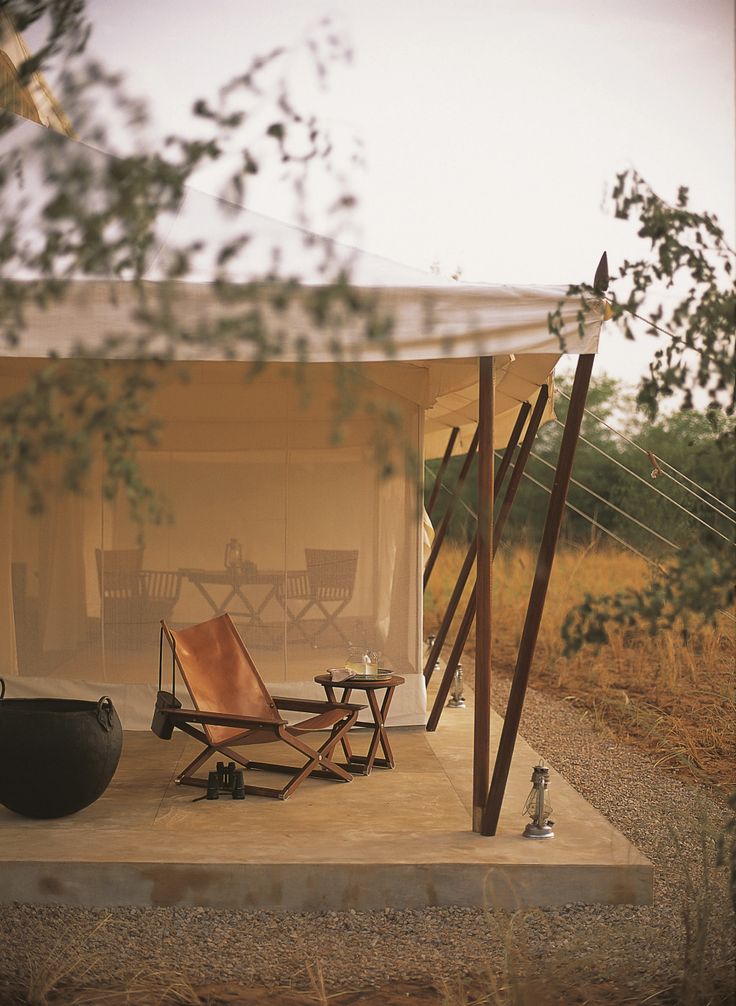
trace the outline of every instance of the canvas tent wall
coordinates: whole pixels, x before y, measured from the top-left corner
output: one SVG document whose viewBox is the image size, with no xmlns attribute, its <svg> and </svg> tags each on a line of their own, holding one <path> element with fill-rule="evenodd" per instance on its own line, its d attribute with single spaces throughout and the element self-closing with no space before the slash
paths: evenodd
<svg viewBox="0 0 736 1006">
<path fill-rule="evenodd" d="M 161 441 L 139 455 L 145 475 L 172 503 L 174 523 L 146 529 L 143 552 L 123 500 L 104 500 L 101 468 L 93 472 L 85 496 L 53 493 L 44 516 L 30 517 L 21 486 L 6 478 L 0 508 L 0 598 L 1 672 L 9 681 L 9 694 L 114 695 L 127 727 L 147 727 L 156 679 L 157 621 L 163 613 L 178 625 L 203 619 L 222 606 L 232 610 L 271 688 L 281 692 L 316 694 L 313 675 L 343 661 L 348 640 L 378 650 L 408 682 L 396 695 L 392 723 L 423 723 L 425 706 L 421 653 L 421 526 L 415 471 L 380 479 L 371 459 L 379 404 L 389 408 L 416 458 L 441 454 L 450 426 L 469 430 L 478 418 L 477 358 L 496 357 L 496 446 L 504 446 L 521 403 L 535 398 L 559 358 L 560 344 L 548 331 L 547 317 L 565 298 L 563 288 L 519 288 L 451 283 L 325 242 L 190 189 L 159 229 L 159 241 L 143 284 L 73 275 L 65 298 L 46 307 L 29 306 L 20 345 L 6 347 L 0 360 L 0 386 L 4 400 L 16 393 L 49 355 L 105 354 L 112 377 L 123 372 L 142 327 L 141 300 L 157 305 L 168 254 L 195 237 L 208 239 L 166 307 L 177 311 L 173 335 L 156 333 L 146 346 L 187 360 L 188 380 L 182 384 L 177 364 L 169 363 L 151 405 L 164 422 Z M 178 338 L 233 312 L 212 287 L 218 248 L 245 230 L 250 239 L 230 268 L 241 284 L 261 279 L 277 247 L 284 272 L 301 277 L 287 304 L 271 315 L 279 337 L 279 358 L 246 382 L 253 344 L 236 338 L 212 347 Z M 93 174 L 109 171 L 110 156 L 21 121 L 5 143 L 22 153 L 17 205 L 30 241 L 47 191 L 44 165 L 78 157 Z M 340 308 L 324 322 L 312 309 L 325 284 L 324 251 L 346 266 L 372 317 L 390 321 L 390 340 L 368 340 L 360 316 Z M 358 368 L 361 393 L 373 407 L 345 421 L 341 443 L 334 443 L 332 362 L 338 344 L 341 358 Z M 585 305 L 584 324 L 577 326 L 581 303 L 565 301 L 567 352 L 595 352 L 602 314 L 597 303 Z M 307 566 L 314 558 L 343 572 L 340 599 L 317 606 Z M 236 572 L 225 568 L 225 546 L 233 538 L 241 548 L 241 565 Z M 311 394 L 306 406 L 295 375 L 307 378 Z M 34 276 L 18 265 L 13 279 L 32 284 Z M 131 334 L 111 348 L 106 338 L 121 331 Z M 257 285 L 268 308 L 268 283 Z"/>
</svg>

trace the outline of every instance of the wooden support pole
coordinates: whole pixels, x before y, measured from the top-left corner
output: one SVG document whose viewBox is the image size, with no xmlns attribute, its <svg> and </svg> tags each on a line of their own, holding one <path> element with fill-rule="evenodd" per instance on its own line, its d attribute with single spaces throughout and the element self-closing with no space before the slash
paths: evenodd
<svg viewBox="0 0 736 1006">
<path fill-rule="evenodd" d="M 443 542 L 456 504 L 457 497 L 463 486 L 472 463 L 477 448 L 479 435 L 479 428 L 476 429 L 453 491 L 454 493 L 450 500 L 434 538 L 431 551 L 425 567 L 423 585 L 425 590 Z"/>
<path fill-rule="evenodd" d="M 474 832 L 480 832 L 487 795 L 490 770 L 490 733 L 492 650 L 492 573 L 494 474 L 494 414 L 495 410 L 494 357 L 482 357 L 479 362 L 478 487 L 477 553 L 476 562 L 476 638 L 473 769 L 473 798 L 472 827 Z"/>
<path fill-rule="evenodd" d="M 548 396 L 548 389 L 544 385 L 539 394 L 507 489 L 500 510 L 499 515 L 494 524 L 493 556 L 495 556 L 506 521 L 511 511 L 518 487 L 532 447 L 544 410 Z M 453 678 L 463 652 L 476 612 L 476 594 L 474 588 L 468 600 L 465 612 L 439 687 L 434 702 L 426 728 L 429 733 L 436 729 L 446 701 Z M 469 551 L 475 556 L 477 540 L 471 544 Z"/>
<path fill-rule="evenodd" d="M 424 673 L 425 682 L 429 684 L 436 664 L 438 660 L 470 573 L 475 562 L 477 545 L 477 535 L 475 535 L 469 546 L 446 610 L 425 664 Z M 524 402 L 521 407 L 494 480 L 494 505 L 510 465 L 516 447 L 531 407 L 528 402 Z"/>
<path fill-rule="evenodd" d="M 446 469 L 451 456 L 455 442 L 460 431 L 458 427 L 453 427 L 450 433 L 445 451 L 440 466 L 436 475 L 430 498 L 426 507 L 427 515 L 431 518 L 432 512 L 439 493 Z"/>
<path fill-rule="evenodd" d="M 566 500 L 583 413 L 594 360 L 594 354 L 580 355 L 577 367 L 564 430 L 534 578 L 521 639 L 491 784 L 482 816 L 481 835 L 495 835 L 497 827 L 523 706 L 531 666 L 542 616 Z"/>
</svg>

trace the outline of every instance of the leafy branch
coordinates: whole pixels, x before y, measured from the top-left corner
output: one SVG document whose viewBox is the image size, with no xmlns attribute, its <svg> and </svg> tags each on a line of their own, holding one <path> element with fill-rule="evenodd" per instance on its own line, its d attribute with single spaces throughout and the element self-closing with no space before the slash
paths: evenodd
<svg viewBox="0 0 736 1006">
<path fill-rule="evenodd" d="M 648 373 L 639 384 L 637 403 L 653 421 L 663 400 L 681 396 L 683 408 L 692 410 L 698 390 L 707 397 L 714 441 L 724 453 L 724 463 L 732 464 L 729 447 L 733 436 L 733 424 L 722 421 L 721 410 L 729 416 L 735 411 L 734 336 L 736 329 L 736 293 L 733 282 L 735 256 L 715 215 L 689 209 L 687 188 L 680 187 L 674 206 L 661 199 L 634 170 L 618 174 L 612 194 L 616 218 L 637 223 L 639 237 L 650 242 L 650 255 L 633 261 L 624 261 L 616 281 L 617 291 L 608 298 L 611 313 L 628 339 L 635 339 L 638 321 L 646 323 L 646 332 L 665 342 L 655 352 Z M 733 606 L 734 565 L 732 543 L 693 542 L 678 552 L 675 559 L 657 575 L 645 590 L 586 598 L 583 604 L 569 613 L 562 630 L 567 655 L 587 644 L 599 646 L 608 643 L 608 625 L 643 626 L 651 634 L 696 615 L 712 621 L 720 610 Z M 601 295 L 602 291 L 584 285 L 570 288 L 569 293 L 585 296 Z M 550 330 L 556 331 L 557 318 L 550 316 Z"/>
<path fill-rule="evenodd" d="M 655 193 L 639 174 L 632 170 L 618 174 L 612 193 L 615 217 L 638 224 L 637 236 L 650 242 L 649 255 L 632 261 L 625 260 L 613 281 L 615 289 L 606 294 L 607 316 L 615 320 L 627 339 L 638 339 L 642 322 L 648 335 L 660 338 L 663 345 L 655 351 L 647 376 L 640 381 L 636 402 L 651 419 L 657 415 L 662 401 L 680 396 L 684 409 L 693 409 L 698 389 L 707 397 L 708 407 L 733 414 L 736 403 L 734 352 L 736 345 L 736 291 L 733 280 L 736 263 L 736 255 L 728 243 L 715 214 L 695 212 L 688 207 L 689 193 L 686 187 L 679 188 L 675 206 L 668 203 Z M 589 301 L 600 300 L 605 292 L 588 283 L 569 286 L 567 293 Z M 551 313 L 547 324 L 551 333 L 556 335 L 565 351 L 561 307 Z M 578 313 L 578 328 L 581 335 L 585 319 L 583 312 Z"/>
<path fill-rule="evenodd" d="M 650 416 L 656 415 L 661 401 L 681 392 L 685 409 L 693 407 L 695 390 L 700 388 L 707 394 L 710 406 L 734 412 L 734 334 L 736 319 L 736 294 L 733 281 L 736 258 L 715 215 L 706 212 L 698 213 L 689 208 L 688 188 L 680 187 L 675 206 L 667 203 L 634 171 L 619 173 L 612 195 L 617 218 L 638 223 L 638 236 L 650 242 L 650 254 L 645 258 L 623 262 L 618 280 L 629 290 L 624 299 L 614 295 L 610 306 L 627 339 L 635 339 L 635 318 L 646 320 L 648 335 L 665 335 L 665 346 L 656 351 L 648 374 L 639 387 L 638 402 Z"/>
<path fill-rule="evenodd" d="M 162 363 L 184 357 L 251 360 L 250 377 L 286 354 L 305 363 L 313 357 L 316 338 L 339 368 L 362 345 L 392 354 L 392 319 L 373 296 L 351 286 L 352 253 L 331 240 L 294 229 L 277 232 L 241 209 L 255 179 L 265 173 L 294 194 L 297 219 L 304 228 L 309 222 L 314 177 L 321 172 L 331 179 L 328 209 L 337 234 L 356 203 L 348 184 L 350 171 L 362 163 L 359 145 L 344 142 L 299 102 L 291 71 L 296 60 L 311 67 L 318 86 L 325 87 L 333 66 L 351 61 L 350 48 L 328 19 L 322 20 L 299 42 L 259 56 L 213 95 L 194 102 L 192 135 L 169 135 L 162 146 L 146 143 L 146 105 L 126 91 L 122 78 L 93 62 L 80 62 L 90 32 L 83 0 L 14 0 L 7 10 L 19 30 L 40 20 L 48 35 L 20 72 L 21 83 L 64 56 L 63 103 L 80 134 L 108 154 L 43 129 L 4 156 L 0 173 L 0 336 L 11 351 L 21 354 L 29 326 L 82 290 L 93 293 L 116 320 L 108 330 L 57 348 L 50 355 L 74 358 L 40 366 L 27 387 L 0 404 L 6 423 L 0 445 L 0 472 L 13 472 L 35 511 L 41 508 L 47 488 L 40 466 L 46 454 L 58 455 L 57 475 L 65 487 L 79 490 L 98 447 L 102 447 L 106 496 L 122 488 L 137 519 L 159 517 L 160 505 L 147 488 L 136 459 L 138 450 L 155 440 L 157 424 L 147 411 Z M 213 201 L 224 225 L 211 236 L 189 226 L 181 240 L 172 239 L 172 226 L 186 206 L 187 187 L 201 170 L 218 168 L 221 199 Z M 388 440 L 397 419 L 370 400 L 359 406 L 350 379 L 338 379 L 334 407 L 335 431 L 359 408 L 377 425 L 375 452 L 384 471 L 394 467 Z M 203 272 L 214 278 L 207 285 L 207 310 L 202 310 L 201 285 L 183 282 Z M 304 271 L 320 280 L 318 288 L 303 287 Z M 7 115 L 1 126 L 12 133 L 19 120 Z M 305 389 L 309 382 L 302 367 L 298 377 Z M 115 152 L 121 136 L 127 148 Z"/>
<path fill-rule="evenodd" d="M 65 489 L 80 493 L 93 466 L 96 454 L 102 455 L 105 470 L 101 485 L 104 498 L 113 500 L 120 485 L 127 494 L 133 518 L 140 522 L 149 519 L 159 522 L 167 514 L 163 505 L 143 479 L 136 462 L 136 451 L 142 446 L 156 445 L 161 424 L 149 411 L 148 398 L 157 381 L 149 366 L 137 361 L 122 368 L 101 360 L 79 358 L 75 360 L 51 363 L 33 375 L 19 392 L 0 401 L 0 477 L 13 473 L 27 495 L 29 512 L 36 513 L 43 511 L 50 470 L 40 462 L 51 459 L 55 480 Z"/>
</svg>

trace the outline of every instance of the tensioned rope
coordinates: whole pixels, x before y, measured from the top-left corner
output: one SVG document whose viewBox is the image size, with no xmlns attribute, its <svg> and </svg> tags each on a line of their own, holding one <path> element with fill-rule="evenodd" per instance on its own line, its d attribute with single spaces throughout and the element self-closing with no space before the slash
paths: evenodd
<svg viewBox="0 0 736 1006">
<path fill-rule="evenodd" d="M 573 505 L 566 501 L 567 506 L 590 523 L 603 531 L 630 551 L 637 555 L 661 574 L 667 576 L 666 570 L 657 563 L 639 551 L 633 546 L 602 525 L 593 518 Z M 532 477 L 525 472 L 521 473 L 536 485 L 544 490 L 550 496 L 553 490 Z M 736 623 L 736 616 L 727 611 L 719 608 L 718 612 L 730 620 Z"/>
<path fill-rule="evenodd" d="M 662 464 L 667 468 L 679 475 L 688 482 L 695 486 L 708 496 L 710 496 L 726 509 L 736 515 L 736 510 L 724 501 L 717 497 L 708 490 L 701 486 L 684 473 L 680 472 L 668 462 L 657 458 L 658 464 Z M 736 524 L 736 517 L 732 517 L 728 514 L 721 510 L 715 505 L 699 495 L 672 475 L 671 472 L 664 472 L 667 477 L 686 492 L 690 492 L 695 498 L 709 506 L 722 517 L 732 523 Z"/>
<path fill-rule="evenodd" d="M 603 497 L 586 485 L 571 477 L 571 482 L 622 516 L 629 520 L 661 541 L 673 549 L 680 550 L 681 547 L 668 539 L 661 534 L 638 519 Z M 554 472 L 556 467 L 544 458 L 533 451 L 530 451 L 531 456 L 545 465 Z"/>
<path fill-rule="evenodd" d="M 578 438 L 603 456 L 617 465 L 644 485 L 650 490 L 656 493 L 671 503 L 683 512 L 697 521 L 709 530 L 736 548 L 736 543 L 732 542 L 728 537 L 669 496 L 648 482 L 632 470 L 628 468 L 615 458 L 590 441 L 580 433 Z M 553 422 L 564 429 L 564 424 L 555 416 Z M 622 511 L 618 511 L 636 523 L 636 519 Z M 648 531 L 658 537 L 662 537 L 652 529 L 645 526 Z M 616 506 L 608 501 L 601 500 L 616 510 Z M 597 495 L 587 487 L 580 486 L 593 495 Z M 679 547 L 674 545 L 666 539 L 662 539 L 669 545 L 676 548 Z M 465 505 L 461 498 L 459 498 L 462 505 Z M 442 487 L 449 492 L 445 486 Z M 434 473 L 430 472 L 434 478 Z"/>
<path fill-rule="evenodd" d="M 477 521 L 478 517 L 477 513 L 472 509 L 462 497 L 458 495 L 443 482 L 440 483 L 440 488 L 453 498 Z M 424 465 L 425 472 L 429 473 L 433 480 L 436 480 L 437 476 L 435 472 L 434 473 L 426 462 Z M 498 457 L 497 452 L 495 457 Z"/>
<path fill-rule="evenodd" d="M 641 315 L 627 307 L 613 300 L 609 297 L 602 296 L 603 300 L 612 307 L 619 307 L 626 313 L 647 325 L 651 329 L 665 335 L 671 339 L 676 343 L 682 345 L 684 349 L 691 351 L 701 356 L 708 361 L 714 362 L 714 357 L 710 354 L 694 346 L 690 346 L 682 337 L 656 323 L 652 320 Z"/>
<path fill-rule="evenodd" d="M 723 512 L 718 508 L 721 506 L 735 514 L 735 509 L 685 474 L 677 469 L 671 464 L 657 455 L 656 462 L 665 466 L 715 501 L 719 506 L 714 505 L 674 477 L 668 473 L 666 473 L 671 480 L 681 488 L 712 509 L 725 519 L 736 524 L 736 519 Z M 590 416 L 631 446 L 649 458 L 653 457 L 651 453 L 624 434 L 612 426 L 601 417 L 586 408 L 585 413 Z M 569 395 L 557 388 L 557 393 L 569 401 Z"/>
<path fill-rule="evenodd" d="M 636 479 L 652 491 L 670 503 L 715 534 L 736 548 L 736 544 L 725 535 L 680 504 L 674 499 L 652 485 L 617 459 L 580 434 L 580 440 Z M 555 418 L 554 422 L 564 429 L 564 425 L 560 420 Z"/>
<path fill-rule="evenodd" d="M 666 576 L 666 570 L 658 563 L 643 553 L 623 538 L 603 525 L 593 517 L 566 500 L 565 506 L 614 540 L 626 549 L 637 556 L 659 573 Z M 477 521 L 478 517 L 476 512 L 460 497 L 455 495 L 453 491 L 442 483 L 441 488 L 451 496 L 455 497 L 464 509 Z M 553 490 L 525 471 L 521 474 L 539 488 L 543 489 L 550 496 Z M 736 616 L 720 608 L 719 612 L 730 620 L 736 622 Z M 425 469 L 434 479 L 436 476 L 425 462 Z M 613 506 L 610 502 L 600 498 L 607 506 Z M 656 535 L 653 530 L 642 524 L 645 529 Z M 515 463 L 511 462 L 510 468 L 515 468 Z M 500 457 L 497 451 L 495 457 Z M 679 546 L 673 545 L 678 550 Z"/>
<path fill-rule="evenodd" d="M 637 549 L 632 545 L 612 531 L 601 524 L 595 519 L 566 500 L 565 505 L 574 512 L 585 519 L 594 526 L 603 531 L 630 551 L 638 556 L 661 573 L 665 573 L 665 571 L 660 565 Z M 521 474 L 544 491 L 551 495 L 552 489 L 536 479 L 525 471 Z"/>
<path fill-rule="evenodd" d="M 589 515 L 582 511 L 566 500 L 566 506 L 617 541 L 659 571 L 663 572 L 661 566 L 614 533 Z M 449 495 L 455 498 L 468 513 L 477 521 L 478 515 L 461 497 L 457 495 L 448 487 L 441 483 L 441 487 Z M 551 489 L 524 471 L 522 475 L 551 495 Z M 432 476 L 436 477 L 426 463 L 425 468 Z M 515 468 L 515 463 L 511 462 L 510 468 Z M 606 505 L 611 505 L 608 501 L 602 500 Z M 500 456 L 498 452 L 494 452 L 496 457 Z M 647 530 L 653 530 L 641 525 Z"/>
<path fill-rule="evenodd" d="M 628 468 L 615 458 L 587 439 L 581 433 L 578 438 L 638 480 L 650 490 L 656 493 L 730 544 L 736 548 L 736 543 L 732 542 L 730 538 L 722 533 L 672 498 L 644 479 L 635 472 Z M 564 424 L 555 416 L 552 420 L 564 430 Z M 521 404 L 521 400 L 508 396 Z"/>
</svg>

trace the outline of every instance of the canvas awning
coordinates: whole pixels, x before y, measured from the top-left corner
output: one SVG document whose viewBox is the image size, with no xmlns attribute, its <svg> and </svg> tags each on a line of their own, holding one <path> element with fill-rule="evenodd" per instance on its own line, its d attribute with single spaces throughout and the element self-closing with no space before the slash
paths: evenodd
<svg viewBox="0 0 736 1006">
<path fill-rule="evenodd" d="M 422 368 L 421 395 L 409 394 L 426 409 L 426 456 L 442 454 L 450 426 L 466 431 L 477 421 L 477 377 L 473 360 L 489 354 L 497 358 L 496 433 L 498 445 L 505 444 L 521 402 L 534 399 L 539 386 L 548 381 L 562 350 L 573 354 L 596 352 L 603 312 L 601 304 L 567 297 L 564 286 L 498 286 L 447 281 L 314 235 L 187 187 L 175 212 L 162 217 L 143 283 L 135 286 L 124 277 L 113 280 L 72 275 L 65 298 L 48 306 L 28 308 L 19 346 L 2 349 L 3 355 L 28 357 L 69 356 L 80 350 L 122 356 L 132 354 L 138 335 L 147 335 L 146 351 L 156 350 L 193 360 L 255 357 L 254 344 L 233 336 L 212 346 L 196 339 L 199 330 L 236 315 L 243 305 L 221 298 L 213 281 L 218 276 L 218 251 L 245 234 L 249 238 L 228 263 L 228 276 L 235 285 L 250 284 L 251 294 L 276 333 L 279 360 L 328 363 L 337 357 L 363 364 L 397 360 Z M 18 206 L 28 241 L 38 230 L 39 214 L 51 193 L 47 173 L 65 163 L 81 163 L 92 178 L 108 179 L 117 159 L 78 141 L 18 117 L 18 126 L 3 137 L 0 152 L 22 151 L 22 174 L 17 183 Z M 159 306 L 167 262 L 178 249 L 197 241 L 202 246 L 192 257 L 187 277 L 167 299 L 167 312 L 175 311 L 176 329 L 187 336 L 173 342 L 155 335 L 141 318 L 141 299 L 155 313 Z M 370 337 L 362 313 L 334 308 L 328 318 L 319 318 L 314 301 L 342 269 L 374 319 L 388 322 L 390 340 Z M 291 294 L 287 307 L 271 307 L 272 286 L 264 279 L 277 254 L 281 275 L 298 277 L 300 285 Z M 548 327 L 548 316 L 560 308 L 564 324 L 564 348 Z M 104 348 L 107 338 L 128 332 L 129 337 L 113 350 Z M 21 282 L 33 277 L 19 265 L 13 277 Z M 462 450 L 468 438 L 461 433 L 455 450 Z M 545 420 L 553 416 L 551 395 Z"/>
</svg>

